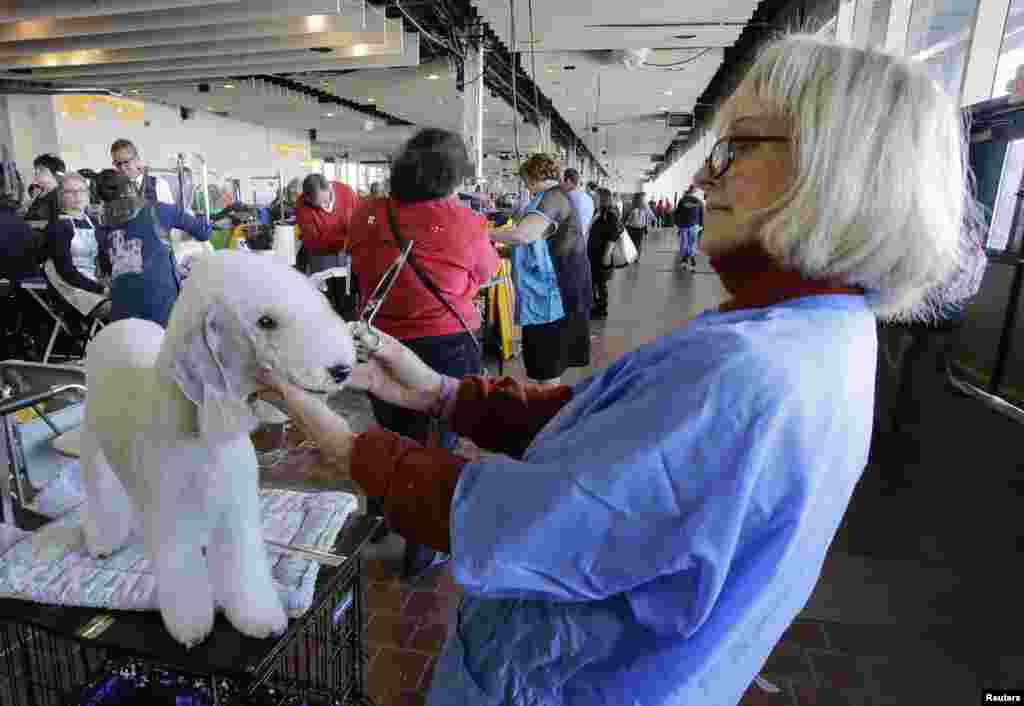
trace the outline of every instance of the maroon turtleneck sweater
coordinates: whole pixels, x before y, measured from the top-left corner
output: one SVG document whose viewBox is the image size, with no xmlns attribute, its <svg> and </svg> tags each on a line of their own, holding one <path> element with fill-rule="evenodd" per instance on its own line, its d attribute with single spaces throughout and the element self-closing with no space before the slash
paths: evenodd
<svg viewBox="0 0 1024 706">
<path fill-rule="evenodd" d="M 450 554 L 450 508 L 461 470 L 468 460 L 443 449 L 427 448 L 387 430 L 374 428 L 356 437 L 351 463 L 351 477 L 371 496 L 382 498 L 385 516 L 390 527 L 412 542 Z M 471 375 L 461 381 L 451 422 L 454 431 L 484 449 L 520 457 L 536 434 L 572 397 L 571 387 L 542 387 L 521 383 L 508 377 L 491 380 Z M 712 264 L 732 298 L 720 307 L 720 312 L 767 307 L 793 298 L 829 294 L 862 294 L 863 290 L 831 281 L 807 280 L 798 272 L 781 267 L 758 247 L 748 247 L 712 260 Z"/>
</svg>

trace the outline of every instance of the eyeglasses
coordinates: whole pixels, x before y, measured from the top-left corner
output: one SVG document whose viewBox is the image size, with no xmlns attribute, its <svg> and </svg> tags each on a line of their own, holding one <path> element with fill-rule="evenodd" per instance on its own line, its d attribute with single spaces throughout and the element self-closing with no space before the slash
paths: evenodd
<svg viewBox="0 0 1024 706">
<path fill-rule="evenodd" d="M 113 160 L 113 166 L 118 169 L 129 164 L 138 158 L 135 157 L 124 160 Z"/>
<path fill-rule="evenodd" d="M 706 165 L 708 178 L 715 179 L 720 178 L 728 169 L 736 158 L 736 144 L 750 144 L 766 142 L 789 142 L 791 138 L 778 136 L 755 137 L 735 136 L 722 138 L 715 143 L 706 160 Z"/>
<path fill-rule="evenodd" d="M 64 189 L 63 192 L 65 194 L 88 194 L 91 192 L 87 189 Z"/>
</svg>

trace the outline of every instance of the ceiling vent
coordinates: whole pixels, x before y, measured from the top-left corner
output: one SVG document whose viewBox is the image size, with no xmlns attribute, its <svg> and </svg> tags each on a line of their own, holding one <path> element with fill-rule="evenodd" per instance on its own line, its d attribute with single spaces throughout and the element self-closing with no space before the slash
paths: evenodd
<svg viewBox="0 0 1024 706">
<path fill-rule="evenodd" d="M 673 113 L 671 112 L 666 114 L 666 127 L 672 129 L 692 129 L 694 126 L 694 117 L 692 113 Z"/>
</svg>

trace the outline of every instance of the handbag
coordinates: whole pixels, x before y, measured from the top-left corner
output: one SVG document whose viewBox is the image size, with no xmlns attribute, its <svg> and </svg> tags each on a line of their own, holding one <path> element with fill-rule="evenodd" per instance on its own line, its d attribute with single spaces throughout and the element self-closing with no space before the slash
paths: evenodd
<svg viewBox="0 0 1024 706">
<path fill-rule="evenodd" d="M 635 262 L 638 256 L 638 251 L 627 231 L 624 228 L 615 241 L 608 244 L 601 263 L 606 267 L 621 268 L 625 267 Z"/>
<path fill-rule="evenodd" d="M 406 262 L 410 266 L 421 282 L 427 289 L 448 311 L 454 315 L 471 339 L 477 350 L 482 353 L 481 345 L 461 314 L 452 306 L 429 278 L 419 267 L 411 250 Z M 399 234 L 392 206 L 388 205 L 388 219 L 391 232 L 400 250 L 404 248 L 405 242 Z"/>
</svg>

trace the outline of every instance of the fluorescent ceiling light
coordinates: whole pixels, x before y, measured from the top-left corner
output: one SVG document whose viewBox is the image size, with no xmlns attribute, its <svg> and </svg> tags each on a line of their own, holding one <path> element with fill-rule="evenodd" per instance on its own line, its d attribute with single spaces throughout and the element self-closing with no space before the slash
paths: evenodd
<svg viewBox="0 0 1024 706">
<path fill-rule="evenodd" d="M 431 74 L 426 77 L 428 81 L 429 80 L 437 80 L 440 78 L 439 75 L 435 74 Z"/>
</svg>

